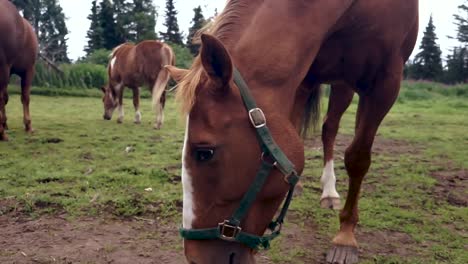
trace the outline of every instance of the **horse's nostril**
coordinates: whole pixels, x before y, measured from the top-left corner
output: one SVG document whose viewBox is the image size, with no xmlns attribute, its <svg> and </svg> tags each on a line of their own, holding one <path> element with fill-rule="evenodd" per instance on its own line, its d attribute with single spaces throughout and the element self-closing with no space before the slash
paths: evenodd
<svg viewBox="0 0 468 264">
<path fill-rule="evenodd" d="M 234 264 L 234 261 L 236 253 L 231 253 L 229 259 L 229 264 Z"/>
</svg>

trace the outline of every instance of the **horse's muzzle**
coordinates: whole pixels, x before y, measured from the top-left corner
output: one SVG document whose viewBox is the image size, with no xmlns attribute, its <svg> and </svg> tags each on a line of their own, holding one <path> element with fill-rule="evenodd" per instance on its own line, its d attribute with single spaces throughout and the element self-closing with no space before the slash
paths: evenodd
<svg viewBox="0 0 468 264">
<path fill-rule="evenodd" d="M 184 244 L 185 248 L 185 253 L 188 263 L 193 264 L 256 264 L 252 250 L 239 243 L 222 241 L 221 240 L 203 241 L 190 241 L 186 240 Z"/>
</svg>

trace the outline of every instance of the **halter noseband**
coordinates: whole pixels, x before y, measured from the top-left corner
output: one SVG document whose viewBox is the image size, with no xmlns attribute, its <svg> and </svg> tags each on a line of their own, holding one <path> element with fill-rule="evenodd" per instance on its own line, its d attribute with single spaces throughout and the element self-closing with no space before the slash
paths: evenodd
<svg viewBox="0 0 468 264">
<path fill-rule="evenodd" d="M 191 240 L 208 240 L 219 239 L 232 242 L 239 242 L 255 250 L 263 248 L 268 250 L 270 246 L 270 241 L 277 237 L 280 233 L 282 225 L 292 199 L 294 188 L 299 180 L 299 176 L 295 170 L 294 166 L 275 142 L 266 124 L 266 119 L 262 110 L 258 108 L 248 86 L 238 70 L 234 66 L 234 82 L 238 87 L 245 106 L 248 112 L 250 120 L 257 133 L 258 139 L 262 152 L 262 164 L 253 182 L 246 193 L 243 197 L 238 208 L 230 218 L 221 223 L 219 223 L 217 227 L 205 229 L 180 229 L 180 234 L 184 239 Z M 290 186 L 282 208 L 277 218 L 268 225 L 268 228 L 272 233 L 262 236 L 253 235 L 242 231 L 241 222 L 245 217 L 265 183 L 273 168 L 277 168 L 285 177 L 285 180 Z M 270 156 L 273 162 L 269 162 L 264 159 L 265 156 Z"/>
</svg>

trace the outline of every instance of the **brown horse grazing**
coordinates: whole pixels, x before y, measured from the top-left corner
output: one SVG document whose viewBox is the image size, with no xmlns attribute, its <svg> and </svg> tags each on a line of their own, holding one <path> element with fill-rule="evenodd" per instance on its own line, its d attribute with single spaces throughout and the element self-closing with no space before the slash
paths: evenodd
<svg viewBox="0 0 468 264">
<path fill-rule="evenodd" d="M 358 221 L 358 200 L 362 181 L 371 164 L 371 150 L 378 127 L 398 96 L 404 63 L 410 55 L 416 42 L 418 29 L 418 0 L 321 0 L 299 1 L 275 0 L 229 0 L 225 9 L 206 35 L 202 35 L 201 53 L 189 71 L 168 66 L 173 78 L 179 81 L 178 97 L 187 115 L 187 126 L 182 160 L 183 204 L 183 228 L 180 233 L 184 238 L 185 255 L 189 263 L 254 263 L 254 254 L 259 247 L 268 247 L 268 242 L 277 235 L 289 203 L 291 191 L 304 167 L 304 147 L 300 133 L 305 131 L 309 121 L 317 118 L 318 89 L 321 83 L 332 84 L 329 108 L 323 127 L 323 139 L 325 146 L 325 171 L 322 180 L 324 189 L 321 204 L 327 207 L 338 207 L 339 196 L 336 192 L 333 168 L 333 146 L 340 118 L 350 103 L 354 93 L 359 94 L 359 100 L 354 139 L 345 152 L 345 165 L 349 178 L 349 188 L 346 202 L 340 214 L 340 230 L 334 238 L 326 260 L 330 263 L 357 263 L 358 245 L 355 236 L 355 228 Z M 288 195 L 278 220 L 271 222 L 287 192 Z M 261 237 L 268 228 L 273 234 Z"/>
<path fill-rule="evenodd" d="M 163 123 L 164 116 L 163 113 L 165 102 L 165 90 L 170 77 L 169 73 L 163 67 L 167 65 L 175 65 L 175 58 L 173 50 L 169 45 L 156 41 L 143 41 L 137 45 L 129 44 L 123 44 L 115 48 L 111 54 L 108 69 L 109 82 L 102 90 L 104 94 L 103 100 L 104 106 L 104 119 L 110 120 L 115 109 L 118 108 L 119 114 L 117 122 L 122 124 L 124 115 L 123 104 L 123 95 L 124 87 L 129 87 L 133 92 L 133 103 L 136 111 L 135 118 L 135 123 L 139 124 L 141 121 L 141 114 L 139 110 L 139 102 L 140 98 L 139 89 L 142 85 L 146 85 L 151 89 L 153 102 L 153 106 L 156 112 L 156 121 L 154 127 L 159 130 Z"/>
<path fill-rule="evenodd" d="M 29 110 L 30 96 L 30 90 L 35 71 L 34 67 L 38 52 L 38 43 L 36 35 L 32 27 L 29 22 L 22 18 L 14 5 L 10 2 L 6 0 L 0 0 L 0 31 L 2 36 L 0 39 L 0 140 L 8 140 L 5 130 L 8 129 L 5 107 L 8 102 L 8 93 L 7 88 L 11 74 L 16 74 L 21 78 L 22 100 L 24 116 L 23 120 L 26 132 L 32 132 L 31 119 Z"/>
</svg>

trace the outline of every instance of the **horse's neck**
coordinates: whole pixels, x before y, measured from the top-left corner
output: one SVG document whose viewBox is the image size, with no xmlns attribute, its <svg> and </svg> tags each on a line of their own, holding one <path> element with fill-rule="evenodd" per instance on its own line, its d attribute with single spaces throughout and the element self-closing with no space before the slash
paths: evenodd
<svg viewBox="0 0 468 264">
<path fill-rule="evenodd" d="M 286 108 L 290 110 L 295 98 L 296 91 L 302 81 L 301 75 L 305 75 L 309 66 L 300 66 L 297 62 L 297 52 L 294 43 L 294 35 L 289 40 L 285 38 L 289 33 L 292 34 L 286 25 L 272 29 L 280 35 L 271 34 L 271 28 L 268 27 L 272 20 L 271 15 L 266 13 L 263 7 L 264 1 L 250 1 L 245 13 L 242 11 L 242 16 L 237 18 L 234 22 L 229 24 L 229 30 L 221 33 L 229 33 L 216 37 L 220 38 L 230 53 L 234 64 L 239 70 L 247 82 L 254 95 L 261 105 L 276 105 L 280 104 Z M 305 71 L 299 74 L 298 69 Z"/>
</svg>

